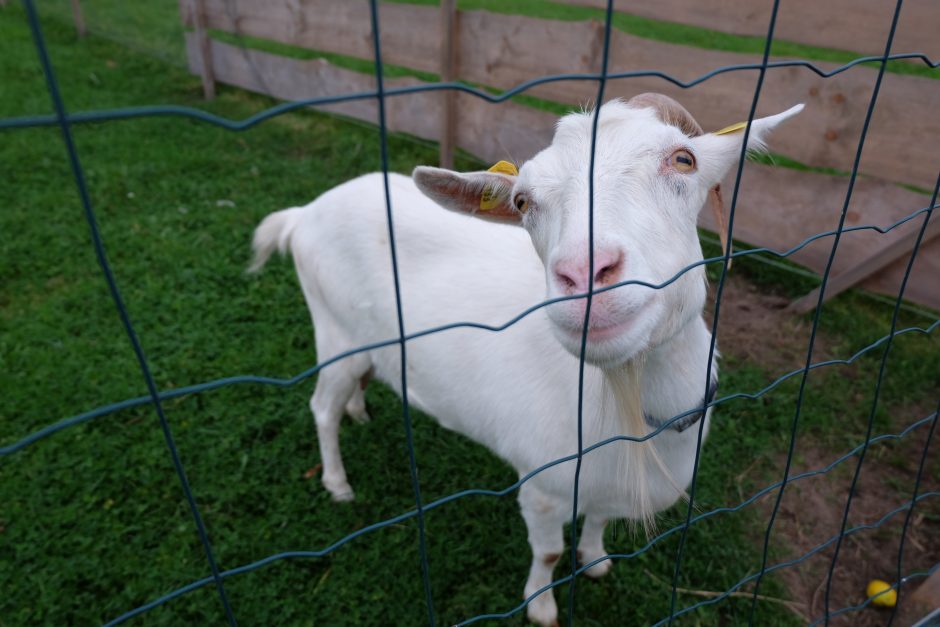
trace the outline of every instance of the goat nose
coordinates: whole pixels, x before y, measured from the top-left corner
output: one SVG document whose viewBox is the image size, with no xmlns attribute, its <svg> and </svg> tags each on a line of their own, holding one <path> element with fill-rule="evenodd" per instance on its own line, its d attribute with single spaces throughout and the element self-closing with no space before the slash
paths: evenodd
<svg viewBox="0 0 940 627">
<path fill-rule="evenodd" d="M 588 281 L 590 261 L 587 255 L 580 257 L 563 259 L 556 262 L 554 268 L 555 280 L 563 292 L 567 294 L 584 293 L 588 291 Z M 603 287 L 616 283 L 620 276 L 624 265 L 624 255 L 621 250 L 596 250 L 594 254 L 594 273 L 593 284 L 595 288 Z"/>
</svg>

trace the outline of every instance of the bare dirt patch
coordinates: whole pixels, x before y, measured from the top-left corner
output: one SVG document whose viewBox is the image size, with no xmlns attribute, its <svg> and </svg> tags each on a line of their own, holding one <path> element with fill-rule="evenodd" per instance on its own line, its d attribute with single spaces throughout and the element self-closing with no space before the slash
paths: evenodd
<svg viewBox="0 0 940 627">
<path fill-rule="evenodd" d="M 774 563 L 791 560 L 805 554 L 838 535 L 858 456 L 853 456 L 829 473 L 801 480 L 787 486 L 775 524 L 773 543 L 781 551 Z M 912 498 L 915 479 L 930 427 L 928 423 L 899 440 L 890 440 L 872 444 L 867 452 L 851 506 L 846 529 L 878 523 L 890 512 L 902 506 Z M 907 509 L 897 513 L 875 528 L 858 530 L 844 537 L 834 572 L 829 602 L 830 611 L 863 603 L 867 599 L 866 586 L 873 578 L 892 582 L 896 579 L 898 547 Z M 902 574 L 925 571 L 940 562 L 940 498 L 925 498 L 916 505 L 906 536 Z M 827 576 L 834 551 L 834 543 L 806 560 L 777 572 L 789 591 L 789 598 L 802 605 L 811 621 L 824 615 Z M 824 468 L 835 460 L 834 453 L 807 440 L 799 444 L 791 475 Z M 831 624 L 867 627 L 887 625 L 891 610 L 871 607 L 832 618 Z M 896 625 L 910 625 L 927 610 L 908 601 L 924 580 L 920 577 L 904 585 Z M 940 490 L 937 471 L 935 435 L 922 479 L 920 494 Z M 909 424 L 929 414 L 934 409 L 925 405 L 902 412 Z M 760 501 L 760 506 L 769 518 L 776 492 Z"/>
<path fill-rule="evenodd" d="M 718 347 L 725 360 L 759 364 L 770 373 L 781 374 L 804 366 L 811 328 L 810 322 L 785 310 L 790 301 L 786 297 L 763 291 L 741 277 L 731 274 L 727 278 L 723 292 L 718 334 Z M 813 361 L 828 359 L 830 344 L 823 335 L 818 334 L 814 346 Z M 716 286 L 710 284 L 708 323 L 712 324 Z"/>
<path fill-rule="evenodd" d="M 779 375 L 804 366 L 812 321 L 787 312 L 788 298 L 761 290 L 741 277 L 730 274 L 724 288 L 717 340 L 725 368 L 747 363 L 758 365 L 770 374 Z M 858 460 L 856 454 L 830 472 L 788 484 L 774 526 L 772 542 L 776 552 L 769 565 L 792 560 L 814 550 L 839 534 L 846 502 Z M 930 424 L 925 424 L 901 439 L 874 443 L 868 450 L 854 494 L 846 528 L 873 525 L 912 499 L 914 482 L 927 439 Z M 891 582 L 896 580 L 898 547 L 906 515 L 906 508 L 872 529 L 859 529 L 844 537 L 834 572 L 829 599 L 830 612 L 865 602 L 867 583 L 875 578 Z M 824 616 L 828 573 L 834 550 L 834 542 L 804 561 L 774 573 L 785 584 L 794 612 L 809 622 Z M 902 574 L 926 570 L 940 562 L 940 498 L 929 497 L 917 503 L 906 534 Z M 790 476 L 825 468 L 847 451 L 804 435 L 797 444 Z M 887 625 L 891 611 L 872 606 L 832 618 L 830 624 L 869 627 Z M 910 625 L 926 613 L 926 607 L 910 600 L 925 579 L 919 578 L 904 584 L 895 625 Z M 893 434 L 935 411 L 935 406 L 923 404 L 894 409 Z M 928 455 L 919 494 L 940 490 L 937 455 L 939 432 Z M 813 362 L 832 358 L 833 342 L 822 333 L 816 336 Z M 768 520 L 777 495 L 774 491 L 758 502 L 764 520 Z M 773 477 L 781 477 L 786 459 L 782 456 L 771 463 Z M 763 544 L 764 526 L 755 529 L 753 542 Z M 710 324 L 715 292 L 714 284 L 710 289 Z"/>
</svg>

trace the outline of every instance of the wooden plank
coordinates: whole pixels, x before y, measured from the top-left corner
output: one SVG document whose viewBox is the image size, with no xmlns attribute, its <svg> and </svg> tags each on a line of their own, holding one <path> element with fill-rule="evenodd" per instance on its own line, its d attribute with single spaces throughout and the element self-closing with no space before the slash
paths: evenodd
<svg viewBox="0 0 940 627">
<path fill-rule="evenodd" d="M 878 273 L 894 262 L 902 258 L 909 258 L 919 234 L 919 229 L 909 231 L 903 236 L 860 262 L 843 273 L 833 276 L 827 283 L 826 290 L 823 300 L 825 302 L 859 283 L 865 279 Z M 816 288 L 794 302 L 787 308 L 795 313 L 805 313 L 814 309 L 818 304 L 820 288 Z M 934 220 L 929 223 L 925 231 L 921 246 L 923 247 L 940 234 L 940 222 Z M 917 221 L 922 224 L 922 219 Z"/>
<path fill-rule="evenodd" d="M 306 0 L 301 3 L 294 0 L 239 0 L 237 4 L 227 0 L 204 0 L 208 28 L 271 40 L 303 48 L 337 53 L 371 61 L 374 55 L 369 2 L 365 0 Z M 380 28 L 383 62 L 432 73 L 440 72 L 439 9 L 435 7 L 380 3 Z M 183 13 L 184 25 L 192 26 L 192 14 Z"/>
<path fill-rule="evenodd" d="M 375 81 L 373 76 L 339 68 L 321 59 L 304 61 L 241 48 L 212 40 L 211 53 L 215 77 L 222 82 L 287 100 L 294 100 L 340 94 L 375 91 Z M 485 160 L 494 162 L 503 159 L 521 161 L 528 159 L 550 142 L 557 116 L 513 103 L 491 104 L 460 92 L 456 97 L 461 118 L 456 130 L 456 144 Z M 403 96 L 389 96 L 386 102 L 386 119 L 389 130 L 408 133 L 426 139 L 437 140 L 441 129 L 442 109 L 439 94 L 431 91 Z M 373 99 L 346 102 L 315 108 L 377 124 L 377 106 Z M 422 84 L 415 78 L 395 78 L 384 81 L 387 89 Z M 193 49 L 198 45 L 194 33 L 186 33 L 191 72 L 198 73 Z"/>
<path fill-rule="evenodd" d="M 735 215 L 735 238 L 780 251 L 789 250 L 815 234 L 836 228 L 844 201 L 849 178 L 796 171 L 748 163 L 744 171 Z M 299 61 L 212 41 L 212 57 L 217 80 L 287 100 L 375 90 L 374 77 L 338 68 L 323 60 Z M 556 116 L 513 103 L 490 104 L 462 93 L 457 96 L 462 118 L 457 129 L 457 145 L 491 163 L 503 158 L 520 164 L 551 142 Z M 874 178 L 858 178 L 847 215 L 846 226 L 875 225 L 883 227 L 927 205 L 930 198 Z M 425 92 L 387 99 L 387 122 L 390 129 L 434 140 L 440 134 L 442 111 L 437 94 Z M 884 235 L 871 231 L 847 232 L 842 238 L 832 271 L 837 275 L 846 272 L 862 259 L 885 248 L 919 228 L 916 218 Z M 935 277 L 940 276 L 940 239 L 923 246 L 907 289 L 907 297 L 911 300 L 940 310 L 940 291 Z M 788 258 L 820 273 L 825 266 L 833 240 L 827 236 L 808 245 Z M 862 287 L 895 296 L 904 270 L 903 258 L 863 282 Z M 321 109 L 375 123 L 377 118 L 376 103 L 371 99 L 326 106 Z M 415 78 L 387 79 L 387 88 L 421 84 Z M 710 211 L 700 213 L 700 226 L 716 230 Z M 199 44 L 191 32 L 187 36 L 191 68 L 195 72 L 193 48 Z M 733 179 L 723 181 L 726 199 L 730 201 Z"/>
<path fill-rule="evenodd" d="M 857 67 L 825 80 L 806 68 L 775 68 L 767 72 L 757 114 L 766 115 L 784 110 L 798 102 L 806 102 L 807 110 L 774 139 L 773 150 L 813 167 L 850 171 L 877 73 L 876 69 Z M 480 11 L 461 15 L 461 76 L 470 81 L 507 88 L 536 77 L 565 72 L 598 71 L 603 30 L 597 22 L 566 23 L 507 16 L 494 17 Z M 885 75 L 860 166 L 861 172 L 926 188 L 932 186 L 936 178 L 936 145 L 932 138 L 940 135 L 940 82 L 922 77 Z M 746 118 L 756 86 L 757 70 L 723 73 L 690 89 L 682 89 L 657 77 L 640 77 L 609 81 L 607 96 L 628 98 L 645 91 L 661 91 L 684 103 L 706 130 L 717 129 Z M 642 39 L 618 31 L 612 34 L 610 72 L 658 70 L 688 82 L 719 67 L 760 62 L 759 56 L 700 49 Z M 531 90 L 532 95 L 573 104 L 590 103 L 596 96 L 597 84 L 588 80 L 549 83 Z M 817 63 L 822 70 L 833 70 L 834 64 Z"/>
<path fill-rule="evenodd" d="M 442 82 L 452 82 L 458 77 L 457 66 L 457 41 L 458 33 L 456 0 L 441 0 L 441 62 L 440 77 Z M 440 154 L 439 163 L 442 168 L 453 168 L 457 118 L 456 103 L 456 92 L 448 90 L 440 96 L 443 102 L 442 111 L 442 124 L 439 142 Z"/>
<path fill-rule="evenodd" d="M 854 51 L 868 55 L 882 55 L 896 3 L 883 0 L 788 0 L 780 3 L 775 30 L 776 39 L 827 48 Z M 691 25 L 737 35 L 766 37 L 773 0 L 657 0 L 653 2 L 631 2 L 616 0 L 615 10 L 654 19 Z M 893 47 L 898 52 L 924 52 L 932 59 L 940 56 L 940 39 L 937 35 L 937 5 L 935 0 L 905 0 L 900 17 Z M 607 0 L 556 0 L 562 3 L 606 9 Z"/>
<path fill-rule="evenodd" d="M 555 74 L 599 71 L 603 29 L 598 22 L 565 22 L 474 11 L 459 14 L 460 79 L 508 89 L 532 78 Z M 804 68 L 776 68 L 768 71 L 757 114 L 777 113 L 799 102 L 807 102 L 807 110 L 774 140 L 774 150 L 810 166 L 847 171 L 851 169 L 867 106 L 878 72 L 874 68 L 857 67 L 826 80 Z M 861 172 L 917 186 L 932 187 L 937 169 L 934 137 L 940 136 L 940 81 L 917 77 L 888 74 L 884 80 L 861 164 Z M 208 26 L 290 44 L 371 59 L 368 5 L 362 0 L 339 2 L 308 0 L 301 5 L 287 0 L 239 0 L 237 20 L 233 18 L 226 0 L 205 0 Z M 654 76 L 610 81 L 607 92 L 610 97 L 628 97 L 644 91 L 661 91 L 682 101 L 706 129 L 722 128 L 747 116 L 758 74 L 755 70 L 724 73 L 686 91 Z M 611 72 L 658 70 L 688 81 L 719 67 L 758 62 L 760 56 L 694 48 L 642 39 L 618 31 L 612 34 Z M 387 62 L 439 73 L 440 46 L 438 8 L 383 3 L 381 10 L 383 52 Z M 529 91 L 533 95 L 575 105 L 592 102 L 597 88 L 593 81 L 562 81 L 544 84 Z M 825 71 L 836 66 L 817 63 Z"/>
<path fill-rule="evenodd" d="M 937 279 L 940 275 L 940 240 L 935 239 L 921 247 L 911 273 L 905 292 L 904 300 L 921 304 L 940 312 L 940 283 Z M 902 257 L 871 278 L 863 282 L 859 287 L 896 298 L 908 260 Z"/>
<path fill-rule="evenodd" d="M 844 204 L 848 181 L 847 177 L 825 175 L 748 163 L 744 171 L 735 219 L 734 238 L 780 252 L 792 249 L 814 235 L 835 230 Z M 931 198 L 874 178 L 857 178 L 846 218 L 845 228 L 873 225 L 884 228 L 928 205 Z M 895 246 L 895 242 L 909 239 L 920 227 L 922 219 L 914 218 L 883 235 L 873 230 L 848 231 L 843 234 L 831 271 L 833 278 L 849 271 L 867 257 Z M 940 247 L 940 240 L 935 239 L 922 245 L 906 290 L 906 299 L 940 310 Z M 897 295 L 908 259 L 903 256 L 859 283 L 860 287 L 893 297 Z M 824 271 L 833 243 L 833 236 L 828 236 L 813 241 L 787 258 L 820 274 Z M 716 227 L 710 212 L 702 211 L 699 224 L 713 232 Z M 730 202 L 734 179 L 730 175 L 722 184 L 726 202 Z"/>
</svg>

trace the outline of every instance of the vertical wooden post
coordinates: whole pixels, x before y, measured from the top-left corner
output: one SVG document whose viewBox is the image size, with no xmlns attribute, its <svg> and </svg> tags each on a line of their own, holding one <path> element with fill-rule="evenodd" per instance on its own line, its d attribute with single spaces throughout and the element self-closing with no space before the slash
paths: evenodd
<svg viewBox="0 0 940 627">
<path fill-rule="evenodd" d="M 210 42 L 205 26 L 204 0 L 191 0 L 192 17 L 199 49 L 199 62 L 204 96 L 207 101 L 215 98 L 215 83 L 212 60 Z"/>
<path fill-rule="evenodd" d="M 87 31 L 80 4 L 80 0 L 71 0 L 71 8 L 75 27 L 79 37 L 84 37 Z"/>
<path fill-rule="evenodd" d="M 449 82 L 455 80 L 457 76 L 457 55 L 458 45 L 457 38 L 458 34 L 456 0 L 441 0 L 440 36 L 441 40 L 441 66 L 440 77 L 442 82 Z M 442 102 L 440 144 L 440 168 L 453 168 L 456 137 L 456 127 L 457 91 L 447 90 L 442 92 Z"/>
</svg>

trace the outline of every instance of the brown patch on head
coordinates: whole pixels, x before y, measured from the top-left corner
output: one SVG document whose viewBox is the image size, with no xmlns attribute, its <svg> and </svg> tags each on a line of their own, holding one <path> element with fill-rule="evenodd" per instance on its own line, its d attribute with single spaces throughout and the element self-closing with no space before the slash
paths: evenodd
<svg viewBox="0 0 940 627">
<path fill-rule="evenodd" d="M 560 558 L 560 553 L 545 553 L 542 558 L 543 563 L 547 566 L 553 566 L 557 563 Z"/>
<path fill-rule="evenodd" d="M 830 472 L 788 484 L 775 521 L 772 542 L 778 554 L 772 563 L 789 561 L 807 553 L 839 532 L 850 485 L 858 460 L 857 456 L 848 459 Z M 900 439 L 871 444 L 864 461 L 849 515 L 847 529 L 874 524 L 912 498 L 914 481 L 930 428 L 927 423 Z M 860 530 L 844 537 L 834 572 L 830 600 L 830 612 L 863 603 L 867 599 L 866 586 L 874 578 L 894 583 L 897 576 L 897 556 L 906 510 L 896 514 L 874 529 Z M 835 543 L 807 559 L 773 574 L 788 590 L 787 597 L 806 608 L 810 621 L 824 616 L 826 583 Z M 940 561 L 940 498 L 925 498 L 916 505 L 906 536 L 902 575 L 928 570 Z M 797 445 L 791 476 L 824 468 L 847 451 L 831 450 L 808 434 Z M 922 577 L 903 584 L 895 625 L 911 625 L 926 613 L 927 608 L 916 600 L 915 593 L 924 581 Z M 887 625 L 890 609 L 871 607 L 833 617 L 829 623 L 834 626 L 873 627 Z M 922 480 L 920 494 L 940 490 L 935 436 Z M 894 412 L 903 417 L 889 430 L 894 434 L 936 409 L 925 403 Z M 754 542 L 762 542 L 776 494 L 772 492 L 757 502 L 764 523 L 754 529 Z M 773 472 L 781 477 L 786 456 L 779 456 Z"/>
<path fill-rule="evenodd" d="M 804 366 L 812 323 L 784 310 L 789 303 L 787 298 L 760 290 L 741 276 L 733 273 L 727 276 L 722 297 L 717 346 L 722 355 L 725 367 L 734 367 L 735 363 L 746 363 L 763 367 L 769 375 L 778 376 Z M 814 362 L 830 358 L 829 341 L 822 333 L 817 333 L 813 355 Z M 710 307 L 706 317 L 710 328 L 712 322 L 716 285 L 710 285 Z"/>
<path fill-rule="evenodd" d="M 651 108 L 655 110 L 658 118 L 664 123 L 678 128 L 689 137 L 696 137 L 704 134 L 703 129 L 688 111 L 680 104 L 672 98 L 662 94 L 651 92 L 636 95 L 626 103 L 633 108 Z"/>
</svg>

